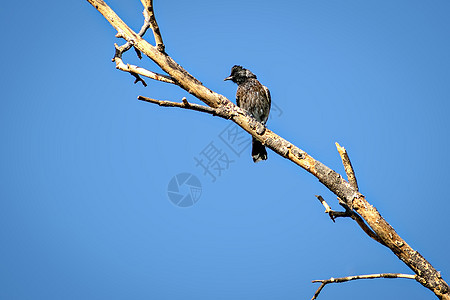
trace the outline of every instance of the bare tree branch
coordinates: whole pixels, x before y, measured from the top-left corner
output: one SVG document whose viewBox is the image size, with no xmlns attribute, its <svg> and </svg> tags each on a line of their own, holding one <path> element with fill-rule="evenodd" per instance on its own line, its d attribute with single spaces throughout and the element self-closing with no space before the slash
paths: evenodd
<svg viewBox="0 0 450 300">
<path fill-rule="evenodd" d="M 116 68 L 122 71 L 123 71 L 136 74 L 159 81 L 173 84 L 177 84 L 175 80 L 169 76 L 153 72 L 137 66 L 128 64 L 124 64 L 121 58 L 116 56 L 114 60 L 116 64 Z"/>
<path fill-rule="evenodd" d="M 348 208 L 343 212 L 339 211 L 335 211 L 331 209 L 331 208 L 321 195 L 316 195 L 316 197 L 321 203 L 325 208 L 325 213 L 327 213 L 332 221 L 335 222 L 335 219 L 341 217 L 352 217 L 352 213 Z M 346 205 L 344 204 L 343 204 L 344 206 Z"/>
<path fill-rule="evenodd" d="M 341 217 L 348 217 L 353 219 L 367 235 L 376 241 L 385 246 L 387 246 L 386 245 L 382 239 L 373 231 L 371 229 L 358 214 L 348 208 L 344 203 L 340 203 L 345 209 L 346 210 L 342 212 L 340 211 L 336 211 L 332 210 L 328 203 L 324 200 L 322 196 L 318 195 L 316 195 L 317 198 L 325 208 L 325 213 L 329 214 L 330 217 L 333 222 L 335 222 L 335 219 Z"/>
<path fill-rule="evenodd" d="M 383 240 L 367 225 L 363 218 L 350 208 L 345 202 L 338 198 L 339 204 L 346 210 L 343 212 L 335 211 L 334 212 L 321 196 L 316 196 L 319 200 L 326 208 L 326 214 L 327 212 L 334 223 L 337 217 L 349 217 L 353 219 L 367 235 L 382 245 L 387 246 Z M 341 147 L 336 141 L 336 146 L 341 157 L 350 184 L 355 190 L 358 190 L 358 187 L 355 174 L 350 160 L 345 148 Z"/>
<path fill-rule="evenodd" d="M 341 157 L 349 183 L 352 187 L 354 189 L 357 191 L 359 190 L 354 170 L 345 148 L 340 146 L 339 143 L 335 142 L 336 146 L 339 153 Z"/>
<path fill-rule="evenodd" d="M 159 27 L 157 23 L 153 8 L 153 0 L 141 0 L 141 2 L 145 8 L 143 13 L 145 18 L 145 20 L 147 20 L 151 27 L 154 34 L 155 43 L 158 50 L 158 51 L 163 52 L 165 51 L 165 46 L 163 42 Z"/>
<path fill-rule="evenodd" d="M 321 282 L 321 284 L 315 293 L 311 300 L 315 300 L 325 286 L 326 285 L 330 283 L 340 283 L 354 280 L 363 279 L 389 278 L 391 279 L 394 278 L 398 278 L 413 279 L 417 280 L 417 275 L 402 274 L 396 273 L 384 273 L 380 274 L 376 274 L 362 275 L 351 276 L 339 278 L 332 278 L 325 280 L 313 280 L 312 283 Z"/>
<path fill-rule="evenodd" d="M 218 109 L 216 109 L 209 107 L 201 105 L 190 103 L 189 103 L 185 97 L 182 98 L 182 102 L 181 103 L 177 102 L 161 100 L 158 100 L 142 96 L 138 96 L 138 100 L 140 100 L 151 103 L 156 104 L 160 106 L 167 107 L 175 107 L 193 110 L 201 112 L 208 113 L 212 115 L 219 115 L 220 113 Z"/>
<path fill-rule="evenodd" d="M 146 86 L 147 88 L 147 83 L 139 76 L 140 75 L 133 72 L 130 72 L 131 75 L 135 77 L 134 85 L 135 84 L 139 82 L 141 82 L 145 88 Z"/>
<path fill-rule="evenodd" d="M 321 203 L 325 208 L 325 213 L 329 214 L 329 215 L 333 222 L 335 222 L 335 217 L 333 215 L 334 212 L 328 204 L 323 198 L 321 195 L 315 195 L 316 197 Z"/>
<path fill-rule="evenodd" d="M 128 72 L 136 78 L 135 83 L 141 81 L 145 87 L 147 85 L 144 80 L 138 75 L 141 75 L 156 80 L 168 83 L 176 84 L 175 80 L 169 76 L 156 73 L 134 65 L 124 64 L 122 58 L 123 53 L 129 50 L 133 45 L 133 41 L 127 41 L 124 45 L 120 46 L 114 44 L 116 49 L 114 57 L 112 61 L 116 63 L 116 68 L 123 71 Z M 164 45 L 162 42 L 162 38 L 153 11 L 153 0 L 141 0 L 144 7 L 143 16 L 144 14 L 144 22 L 137 36 L 143 37 L 147 30 L 151 27 L 155 35 L 155 39 L 158 43 L 159 51 L 164 52 Z M 139 59 L 142 59 L 141 52 L 136 48 L 134 48 Z M 119 31 L 116 37 L 121 38 L 125 38 Z"/>
<path fill-rule="evenodd" d="M 348 207 L 358 214 L 385 245 L 417 275 L 417 280 L 424 286 L 433 291 L 438 298 L 450 300 L 449 288 L 447 284 L 441 277 L 439 272 L 423 257 L 403 240 L 380 214 L 365 198 L 354 185 L 349 184 L 342 176 L 309 155 L 304 151 L 265 127 L 261 123 L 257 122 L 241 109 L 235 105 L 225 97 L 207 88 L 178 64 L 162 50 L 163 43 L 156 21 L 151 25 L 154 33 L 156 46 L 152 46 L 139 35 L 129 28 L 103 0 L 86 0 L 93 5 L 118 32 L 118 36 L 123 38 L 152 60 L 182 88 L 205 103 L 209 107 L 217 109 L 221 117 L 230 119 L 259 141 L 279 155 L 290 160 L 310 173 L 314 176 L 331 191 Z M 148 11 L 154 14 L 151 0 L 140 0 L 145 4 Z"/>
</svg>

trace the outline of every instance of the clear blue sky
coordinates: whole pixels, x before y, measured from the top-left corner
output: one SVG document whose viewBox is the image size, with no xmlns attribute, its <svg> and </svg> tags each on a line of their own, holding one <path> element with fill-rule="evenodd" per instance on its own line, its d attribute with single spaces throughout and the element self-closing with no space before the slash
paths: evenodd
<svg viewBox="0 0 450 300">
<path fill-rule="evenodd" d="M 147 79 L 148 87 L 133 84 L 131 75 L 115 70 L 112 60 L 115 30 L 85 1 L 4 2 L 0 11 L 0 20 L 3 30 L 0 126 L 0 299 L 259 299 L 310 299 L 317 287 L 311 280 L 358 274 L 389 272 L 412 273 L 388 250 L 370 240 L 350 219 L 331 222 L 314 196 L 321 193 L 335 209 L 339 208 L 334 196 L 302 169 L 269 151 L 269 161 L 253 164 L 248 148 L 239 156 L 220 139 L 230 122 L 209 115 L 154 106 L 137 100 L 138 95 L 171 100 L 197 100 L 177 87 Z M 268 127 L 340 173 L 344 173 L 334 141 L 348 148 L 362 192 L 412 247 L 422 253 L 450 282 L 450 220 L 448 210 L 450 99 L 450 5 L 448 1 L 181 1 L 155 0 L 156 12 L 169 55 L 210 88 L 234 100 L 236 85 L 223 81 L 235 63 L 250 68 L 271 91 L 273 102 L 282 110 L 268 121 Z M 319 299 L 349 299 L 364 294 L 364 299 L 434 299 L 433 294 L 414 281 L 382 279 L 327 286 Z M 168 198 L 168 184 L 175 175 L 185 172 L 194 175 L 202 184 L 201 196 L 193 206 L 181 208 L 173 204 Z M 214 182 L 195 163 L 212 144 L 232 161 Z M 136 30 L 143 20 L 140 1 L 106 1 Z M 158 72 L 157 66 L 145 59 L 140 62 L 130 50 L 123 59 Z M 180 194 L 189 191 L 183 185 Z"/>
</svg>

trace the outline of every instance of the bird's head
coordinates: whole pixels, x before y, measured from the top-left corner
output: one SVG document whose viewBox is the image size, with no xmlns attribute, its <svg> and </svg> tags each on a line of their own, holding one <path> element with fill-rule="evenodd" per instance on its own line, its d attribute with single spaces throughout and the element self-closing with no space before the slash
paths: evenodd
<svg viewBox="0 0 450 300">
<path fill-rule="evenodd" d="M 237 65 L 236 65 L 232 67 L 230 76 L 224 79 L 226 82 L 226 80 L 230 80 L 238 84 L 245 82 L 247 79 L 252 78 L 256 79 L 257 77 L 250 71 L 246 69 L 241 66 Z"/>
</svg>

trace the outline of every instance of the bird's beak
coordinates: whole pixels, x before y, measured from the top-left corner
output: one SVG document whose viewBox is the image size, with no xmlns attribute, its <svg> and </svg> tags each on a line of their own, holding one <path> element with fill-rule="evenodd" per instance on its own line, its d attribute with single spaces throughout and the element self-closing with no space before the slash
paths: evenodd
<svg viewBox="0 0 450 300">
<path fill-rule="evenodd" d="M 224 81 L 231 80 L 234 78 L 231 76 L 230 76 L 226 78 L 225 77 Z"/>
</svg>

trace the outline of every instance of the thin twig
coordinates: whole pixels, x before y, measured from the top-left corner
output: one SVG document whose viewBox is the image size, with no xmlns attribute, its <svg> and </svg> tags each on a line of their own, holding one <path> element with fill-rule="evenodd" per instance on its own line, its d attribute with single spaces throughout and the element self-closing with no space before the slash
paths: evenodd
<svg viewBox="0 0 450 300">
<path fill-rule="evenodd" d="M 160 106 L 167 107 L 175 107 L 187 109 L 208 113 L 214 115 L 219 115 L 220 113 L 217 109 L 197 104 L 191 103 L 189 103 L 185 97 L 183 97 L 182 102 L 176 102 L 163 100 L 159 100 L 146 97 L 142 96 L 138 96 L 138 100 L 140 100 L 151 103 L 156 104 Z"/>
<path fill-rule="evenodd" d="M 341 157 L 349 183 L 352 187 L 353 188 L 357 191 L 359 190 L 354 170 L 345 148 L 340 146 L 339 143 L 335 142 L 336 146 L 339 153 Z"/>
<path fill-rule="evenodd" d="M 315 195 L 317 198 L 325 208 L 325 213 L 329 213 L 333 210 L 331 208 L 321 195 Z"/>
<path fill-rule="evenodd" d="M 136 74 L 152 79 L 159 81 L 173 84 L 177 84 L 177 83 L 172 77 L 165 75 L 153 72 L 135 65 L 125 64 L 120 57 L 115 57 L 116 68 L 122 71 L 128 72 L 132 74 Z"/>
<path fill-rule="evenodd" d="M 321 195 L 316 195 L 317 198 L 325 208 L 325 212 L 329 215 L 332 221 L 335 222 L 335 219 L 341 217 L 349 217 L 353 219 L 367 235 L 376 241 L 385 246 L 387 246 L 380 237 L 371 229 L 357 213 L 349 209 L 349 208 L 344 202 L 340 201 L 340 204 L 346 209 L 343 212 L 339 211 L 335 211 L 331 209 L 331 208 Z"/>
<path fill-rule="evenodd" d="M 314 295 L 311 300 L 312 300 L 316 299 L 319 294 L 322 290 L 326 284 L 333 283 L 340 283 L 354 280 L 363 279 L 389 278 L 398 278 L 413 279 L 417 280 L 418 279 L 417 275 L 413 275 L 396 273 L 381 273 L 383 274 L 378 274 L 360 275 L 352 276 L 337 278 L 332 278 L 325 280 L 313 280 L 312 283 L 321 282 L 320 286 L 316 291 Z"/>
<path fill-rule="evenodd" d="M 381 239 L 379 235 L 374 232 L 367 224 L 360 215 L 353 211 L 353 207 L 347 203 L 338 198 L 340 204 L 347 210 L 345 211 L 350 211 L 350 215 L 352 219 L 356 221 L 359 226 L 363 229 L 363 231 L 373 239 L 386 247 L 386 243 Z M 354 170 L 353 168 L 347 152 L 345 148 L 341 146 L 336 141 L 336 147 L 340 155 L 350 186 L 358 193 L 359 190 Z"/>
<path fill-rule="evenodd" d="M 148 20 L 153 32 L 156 45 L 156 47 L 159 51 L 164 53 L 165 51 L 165 46 L 163 42 L 161 33 L 158 25 L 156 19 L 153 8 L 153 0 L 141 0 L 142 5 L 143 3 L 144 9 L 144 16 L 146 20 Z"/>
<path fill-rule="evenodd" d="M 325 213 L 327 213 L 332 221 L 335 222 L 335 219 L 339 217 L 351 217 L 351 213 L 347 211 L 343 212 L 335 211 L 334 212 L 331 208 L 321 195 L 315 195 L 317 198 L 325 208 Z"/>
<path fill-rule="evenodd" d="M 148 86 L 143 79 L 138 75 L 140 75 L 156 80 L 168 83 L 177 84 L 175 80 L 171 77 L 166 75 L 156 73 L 134 65 L 124 64 L 122 58 L 123 53 L 127 51 L 134 45 L 133 41 L 127 41 L 123 46 L 119 46 L 115 43 L 115 54 L 112 61 L 116 63 L 116 68 L 123 71 L 128 72 L 137 79 L 133 83 L 142 82 L 143 86 Z M 143 37 L 150 26 L 155 33 L 155 27 L 160 37 L 159 28 L 156 21 L 153 10 L 153 5 L 152 0 L 141 0 L 144 7 L 143 16 L 144 14 L 144 21 L 142 26 L 140 30 L 137 34 L 141 37 Z M 162 39 L 161 37 L 157 40 L 155 36 L 155 40 L 160 42 L 160 44 L 157 43 L 157 49 L 162 52 L 164 52 L 164 46 L 162 43 Z M 139 59 L 143 58 L 141 52 L 136 48 L 134 48 L 137 55 Z M 119 38 L 124 38 L 122 34 L 119 33 L 115 36 Z"/>
<path fill-rule="evenodd" d="M 144 4 L 143 0 L 141 0 L 144 6 L 144 12 L 143 10 L 144 20 L 143 25 L 142 25 L 140 30 L 137 34 L 141 37 L 143 37 L 148 29 L 149 28 L 151 27 L 150 18 L 151 20 L 150 16 L 147 11 L 147 7 L 146 4 Z M 121 47 L 116 46 L 116 53 L 113 59 L 113 62 L 115 57 L 119 56 L 121 58 L 122 54 L 127 51 L 133 46 L 133 42 L 131 41 L 127 41 L 124 45 L 120 46 Z M 142 57 L 141 52 L 137 49 L 135 48 L 137 56 L 138 56 L 140 60 Z M 120 34 L 119 33 L 115 36 L 118 38 L 125 38 Z M 118 51 L 120 52 L 118 56 L 118 52 Z"/>
<path fill-rule="evenodd" d="M 139 82 L 141 82 L 145 88 L 146 86 L 147 88 L 147 83 L 139 76 L 140 75 L 133 72 L 130 72 L 131 75 L 135 77 L 134 85 L 135 84 Z"/>
</svg>

